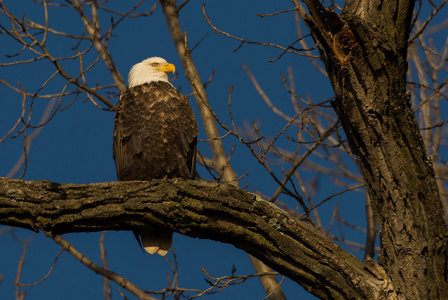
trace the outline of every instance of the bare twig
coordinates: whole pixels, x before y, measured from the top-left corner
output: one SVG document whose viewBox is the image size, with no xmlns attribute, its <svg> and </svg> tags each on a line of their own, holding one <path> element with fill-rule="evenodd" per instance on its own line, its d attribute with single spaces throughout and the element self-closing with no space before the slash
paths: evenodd
<svg viewBox="0 0 448 300">
<path fill-rule="evenodd" d="M 107 67 L 118 88 L 121 92 L 127 89 L 127 87 L 120 73 L 116 67 L 111 56 L 111 55 L 102 40 L 98 32 L 99 28 L 97 10 L 97 1 L 91 1 L 91 5 L 92 21 L 90 21 L 84 12 L 81 6 L 77 0 L 71 0 L 68 2 L 72 2 L 74 7 L 80 16 L 83 22 L 86 29 L 89 34 L 94 45 Z"/>
<path fill-rule="evenodd" d="M 103 268 L 108 271 L 108 268 L 106 250 L 104 246 L 104 240 L 106 232 L 107 231 L 103 231 L 101 234 L 99 242 L 100 248 L 100 256 L 103 264 Z M 103 277 L 103 290 L 104 300 L 108 300 L 112 299 L 112 293 L 111 288 L 110 279 L 106 277 Z"/>
<path fill-rule="evenodd" d="M 59 235 L 53 236 L 49 233 L 44 233 L 51 238 L 57 243 L 65 250 L 87 267 L 96 273 L 101 275 L 113 281 L 119 285 L 135 295 L 140 299 L 147 300 L 156 300 L 156 299 L 148 295 L 141 289 L 137 286 L 125 278 L 121 276 L 116 273 L 106 269 L 98 265 L 89 259 L 77 250 L 74 246 L 69 243 Z"/>
<path fill-rule="evenodd" d="M 16 174 L 21 168 L 25 163 L 27 158 L 27 154 L 29 153 L 32 141 L 40 134 L 43 128 L 44 127 L 38 127 L 38 128 L 34 130 L 32 134 L 29 135 L 29 137 L 25 136 L 24 143 L 24 151 L 16 163 L 8 173 L 5 177 L 13 178 Z M 41 124 L 46 123 L 54 106 L 56 102 L 56 98 L 53 98 L 47 105 L 47 106 L 40 120 L 39 124 Z M 25 170 L 24 171 L 21 177 L 23 177 Z"/>
<path fill-rule="evenodd" d="M 234 50 L 235 52 L 241 48 L 245 44 L 252 44 L 277 48 L 283 50 L 283 54 L 280 55 L 280 57 L 287 52 L 313 58 L 320 58 L 317 56 L 311 55 L 305 52 L 312 50 L 310 49 L 297 49 L 292 46 L 307 36 L 301 37 L 290 45 L 286 47 L 271 43 L 260 42 L 250 41 L 243 38 L 240 38 L 232 35 L 219 29 L 211 23 L 210 18 L 206 15 L 205 10 L 205 3 L 202 7 L 203 15 L 205 19 L 211 28 L 216 32 L 223 35 L 233 39 L 241 42 L 237 49 Z M 267 60 L 270 61 L 276 61 L 274 60 Z"/>
<path fill-rule="evenodd" d="M 34 286 L 46 280 L 50 275 L 56 266 L 58 259 L 63 252 L 64 251 L 62 248 L 56 256 L 52 265 L 46 275 L 39 280 L 33 283 L 28 284 L 20 283 L 15 283 L 16 285 L 21 286 Z"/>
<path fill-rule="evenodd" d="M 366 195 L 365 206 L 367 225 L 367 232 L 365 248 L 364 255 L 364 260 L 368 257 L 369 257 L 373 259 L 375 254 L 374 252 L 376 236 L 377 231 L 376 224 L 374 217 L 373 210 L 370 198 L 370 197 L 367 192 Z"/>
<path fill-rule="evenodd" d="M 15 291 L 16 300 L 23 300 L 27 292 L 25 291 L 20 292 L 19 289 L 20 284 L 19 284 L 21 277 L 22 269 L 25 261 L 25 257 L 28 245 L 28 243 L 24 243 L 24 248 L 19 261 L 17 273 L 15 282 L 15 286 L 14 293 Z"/>
</svg>

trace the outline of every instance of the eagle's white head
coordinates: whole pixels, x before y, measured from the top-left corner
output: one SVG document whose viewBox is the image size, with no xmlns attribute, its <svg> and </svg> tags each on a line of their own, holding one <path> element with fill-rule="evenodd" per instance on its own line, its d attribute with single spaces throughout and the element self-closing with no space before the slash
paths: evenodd
<svg viewBox="0 0 448 300">
<path fill-rule="evenodd" d="M 165 59 L 158 57 L 152 57 L 147 59 L 146 59 L 139 63 L 134 65 L 131 69 L 128 76 L 128 82 L 129 88 L 151 82 L 156 81 L 164 81 L 169 83 L 168 78 L 168 73 L 175 73 L 175 65 L 168 63 Z"/>
</svg>

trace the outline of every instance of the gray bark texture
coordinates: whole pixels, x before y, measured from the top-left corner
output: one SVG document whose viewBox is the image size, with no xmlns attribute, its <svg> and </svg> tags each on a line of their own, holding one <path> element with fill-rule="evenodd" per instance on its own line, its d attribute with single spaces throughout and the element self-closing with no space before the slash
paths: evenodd
<svg viewBox="0 0 448 300">
<path fill-rule="evenodd" d="M 134 230 L 156 227 L 167 229 L 192 237 L 205 238 L 231 244 L 249 253 L 270 267 L 295 281 L 317 296 L 324 299 L 386 299 L 393 292 L 383 269 L 372 260 L 364 263 L 345 251 L 314 227 L 291 216 L 273 204 L 254 194 L 230 185 L 219 185 L 211 182 L 174 179 L 140 182 L 136 181 L 86 184 L 61 184 L 45 181 L 26 181 L 1 178 L 0 183 L 0 224 L 50 232 L 54 235 L 72 232 L 88 232 L 106 230 Z"/>
</svg>

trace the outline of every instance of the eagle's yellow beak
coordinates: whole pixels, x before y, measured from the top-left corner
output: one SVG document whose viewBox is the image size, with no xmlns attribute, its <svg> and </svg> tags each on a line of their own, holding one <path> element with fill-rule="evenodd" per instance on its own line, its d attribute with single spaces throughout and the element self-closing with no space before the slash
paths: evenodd
<svg viewBox="0 0 448 300">
<path fill-rule="evenodd" d="M 175 71 L 175 66 L 173 64 L 167 63 L 165 64 L 159 68 L 156 69 L 167 73 L 174 73 Z"/>
</svg>

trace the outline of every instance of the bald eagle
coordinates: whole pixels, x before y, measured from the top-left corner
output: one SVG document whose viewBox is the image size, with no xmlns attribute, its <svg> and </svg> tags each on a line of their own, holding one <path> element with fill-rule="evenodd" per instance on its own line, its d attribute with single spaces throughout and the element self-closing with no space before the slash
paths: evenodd
<svg viewBox="0 0 448 300">
<path fill-rule="evenodd" d="M 128 79 L 129 88 L 120 95 L 116 108 L 113 136 L 113 155 L 116 165 L 118 181 L 147 180 L 166 178 L 177 178 L 194 179 L 198 128 L 194 114 L 187 97 L 181 94 L 168 80 L 168 74 L 175 71 L 174 65 L 159 57 L 153 57 L 142 61 L 131 68 Z M 142 232 L 134 232 L 137 239 L 148 253 L 152 254 L 156 253 L 165 256 L 172 244 L 172 232 L 161 229 L 153 228 L 154 229 Z"/>
</svg>

